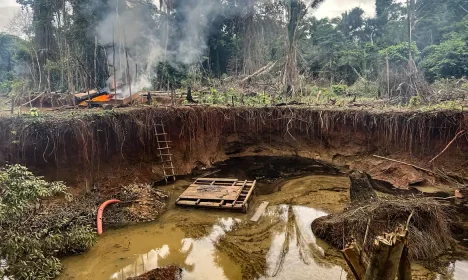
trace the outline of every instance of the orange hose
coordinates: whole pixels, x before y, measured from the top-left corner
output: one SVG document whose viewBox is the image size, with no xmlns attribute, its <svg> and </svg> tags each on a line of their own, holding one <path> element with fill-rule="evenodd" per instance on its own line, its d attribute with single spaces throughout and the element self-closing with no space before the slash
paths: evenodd
<svg viewBox="0 0 468 280">
<path fill-rule="evenodd" d="M 97 215 L 97 231 L 98 235 L 102 235 L 103 231 L 102 224 L 102 218 L 103 212 L 106 206 L 108 206 L 108 205 L 121 202 L 121 201 L 116 199 L 112 199 L 105 202 L 99 207 Z"/>
</svg>

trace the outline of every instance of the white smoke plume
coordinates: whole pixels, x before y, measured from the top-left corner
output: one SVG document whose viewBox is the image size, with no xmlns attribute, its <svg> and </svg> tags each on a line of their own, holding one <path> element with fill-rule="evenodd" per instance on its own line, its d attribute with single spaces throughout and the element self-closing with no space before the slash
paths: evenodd
<svg viewBox="0 0 468 280">
<path fill-rule="evenodd" d="M 131 87 L 132 93 L 151 87 L 151 81 L 155 76 L 154 69 L 160 62 L 167 61 L 175 66 L 181 64 L 189 66 L 200 62 L 207 48 L 207 40 L 210 28 L 210 20 L 218 15 L 221 11 L 221 6 L 219 1 L 208 0 L 188 1 L 176 11 L 176 21 L 169 25 L 169 34 L 166 34 L 166 20 L 165 15 L 154 14 L 149 11 L 147 6 L 132 6 L 124 11 L 119 11 L 116 7 L 116 0 L 107 0 L 112 11 L 100 22 L 96 28 L 99 44 L 106 46 L 107 57 L 109 65 L 113 65 L 113 43 L 115 43 L 115 67 L 118 84 L 126 84 L 126 78 L 127 62 L 125 50 L 127 50 L 131 80 Z M 120 90 L 119 97 L 125 97 L 130 94 L 128 85 Z M 169 43 L 166 48 L 166 38 L 169 38 Z M 113 78 L 111 77 L 108 82 L 113 84 Z M 111 66 L 111 76 L 113 71 Z"/>
</svg>

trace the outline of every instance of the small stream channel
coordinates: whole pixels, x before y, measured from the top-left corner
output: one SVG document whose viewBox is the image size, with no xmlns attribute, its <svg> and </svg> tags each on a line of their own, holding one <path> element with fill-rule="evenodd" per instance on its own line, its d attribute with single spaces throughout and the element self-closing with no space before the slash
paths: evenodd
<svg viewBox="0 0 468 280">
<path fill-rule="evenodd" d="M 182 279 L 299 279 L 352 279 L 338 250 L 330 247 L 322 241 L 315 238 L 310 226 L 313 220 L 321 216 L 342 211 L 349 201 L 349 178 L 339 175 L 324 175 L 323 167 L 315 166 L 314 170 L 305 169 L 304 171 L 312 174 L 287 179 L 267 180 L 260 184 L 247 214 L 219 211 L 174 207 L 175 200 L 191 182 L 190 178 L 179 180 L 176 184 L 158 187 L 170 193 L 167 211 L 155 222 L 113 230 L 107 230 L 99 239 L 97 245 L 84 255 L 63 258 L 65 270 L 59 279 L 93 279 L 98 280 L 111 279 L 122 280 L 128 277 L 140 275 L 150 270 L 173 264 L 183 269 Z M 417 264 L 414 270 L 415 279 L 468 279 L 468 262 L 461 261 L 452 264 L 446 269 L 446 276 L 431 272 Z M 251 170 L 265 170 L 265 168 L 248 168 L 250 173 L 239 172 L 240 169 L 228 164 L 221 167 L 217 178 L 233 172 L 240 179 L 245 176 L 253 176 Z M 249 220 L 262 201 L 270 202 L 265 213 L 257 223 Z M 235 166 L 247 166 L 245 160 L 236 161 Z M 285 173 L 284 170 L 267 178 L 278 177 Z"/>
</svg>

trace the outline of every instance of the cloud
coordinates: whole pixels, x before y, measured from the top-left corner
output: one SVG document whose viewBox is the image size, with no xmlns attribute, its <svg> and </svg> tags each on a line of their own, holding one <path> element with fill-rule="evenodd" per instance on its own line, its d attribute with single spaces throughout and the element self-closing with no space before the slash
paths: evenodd
<svg viewBox="0 0 468 280">
<path fill-rule="evenodd" d="M 6 31 L 8 30 L 4 30 L 10 22 L 15 16 L 15 15 L 21 11 L 21 8 L 18 6 L 10 6 L 6 7 L 4 6 L 0 6 L 0 32 L 2 31 Z"/>
<path fill-rule="evenodd" d="M 375 15 L 375 0 L 326 0 L 317 10 L 312 13 L 315 17 L 320 18 L 332 18 L 340 16 L 343 13 L 356 7 L 359 7 L 364 10 L 366 16 L 371 17 Z"/>
</svg>

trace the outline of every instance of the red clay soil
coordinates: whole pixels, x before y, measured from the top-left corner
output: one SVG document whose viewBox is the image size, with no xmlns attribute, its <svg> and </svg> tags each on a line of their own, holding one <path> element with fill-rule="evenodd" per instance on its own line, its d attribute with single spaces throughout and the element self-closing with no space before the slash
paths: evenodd
<svg viewBox="0 0 468 280">
<path fill-rule="evenodd" d="M 168 267 L 158 268 L 150 271 L 146 273 L 139 276 L 127 278 L 126 280 L 177 280 L 181 279 L 181 269 L 175 266 L 166 266 Z"/>
<path fill-rule="evenodd" d="M 101 193 L 113 194 L 124 184 L 153 182 L 162 179 L 162 166 L 159 161 L 155 125 L 163 121 L 166 126 L 177 174 L 188 174 L 196 166 L 207 167 L 216 162 L 239 156 L 296 156 L 315 159 L 347 168 L 365 171 L 375 178 L 388 181 L 399 187 L 436 182 L 436 176 L 410 167 L 375 158 L 374 154 L 408 162 L 429 169 L 468 177 L 468 137 L 461 137 L 441 156 L 432 165 L 428 162 L 448 145 L 458 131 L 468 126 L 468 114 L 460 112 L 385 112 L 358 110 L 322 109 L 305 107 L 235 108 L 194 106 L 190 107 L 151 107 L 133 108 L 110 111 L 83 111 L 71 116 L 69 112 L 65 115 L 42 116 L 40 122 L 29 118 L 0 118 L 0 165 L 8 162 L 25 164 L 39 175 L 45 175 L 47 180 L 63 180 L 71 187 L 88 188 L 97 187 Z"/>
</svg>

